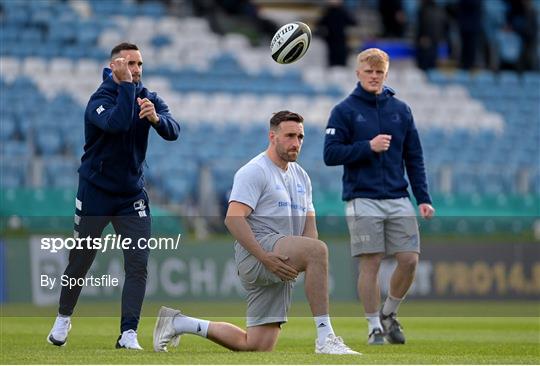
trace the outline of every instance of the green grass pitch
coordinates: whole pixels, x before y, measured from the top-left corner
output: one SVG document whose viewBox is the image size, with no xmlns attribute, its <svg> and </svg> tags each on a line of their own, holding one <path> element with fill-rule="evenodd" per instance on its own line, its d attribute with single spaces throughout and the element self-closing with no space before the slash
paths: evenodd
<svg viewBox="0 0 540 366">
<path fill-rule="evenodd" d="M 362 352 L 363 356 L 335 356 L 314 354 L 315 331 L 312 318 L 303 316 L 292 316 L 283 329 L 275 351 L 271 353 L 238 353 L 229 351 L 207 340 L 191 335 L 183 335 L 179 349 L 171 349 L 169 353 L 153 353 L 152 348 L 152 332 L 155 319 L 149 313 L 157 309 L 158 304 L 148 304 L 139 328 L 139 341 L 145 350 L 140 352 L 113 349 L 118 333 L 119 317 L 105 316 L 84 316 L 74 317 L 68 343 L 65 347 L 56 347 L 48 344 L 45 339 L 55 318 L 42 316 L 44 312 L 53 309 L 32 312 L 32 316 L 16 316 L 24 307 L 3 306 L 0 334 L 0 363 L 5 364 L 540 364 L 540 319 L 535 310 L 531 310 L 536 304 L 524 305 L 517 303 L 502 308 L 509 315 L 527 314 L 515 317 L 505 316 L 457 316 L 449 310 L 465 306 L 461 311 L 468 308 L 463 304 L 447 304 L 449 317 L 404 316 L 400 317 L 407 339 L 407 345 L 366 346 L 366 321 L 360 317 L 333 315 L 333 325 L 336 333 L 344 338 L 347 344 L 356 350 Z M 213 320 L 228 321 L 244 327 L 244 317 L 233 317 L 219 318 L 214 315 Z M 477 315 L 478 310 L 490 308 L 489 302 L 470 306 L 470 313 Z M 355 311 L 355 304 L 339 304 L 335 307 L 341 315 L 346 310 Z M 444 305 L 420 303 L 416 306 L 420 312 L 422 307 L 431 308 Z M 414 313 L 414 300 L 403 307 Z M 243 304 L 228 304 L 229 308 L 244 308 Z M 111 305 L 111 309 L 118 310 L 118 304 Z M 214 308 L 221 305 L 213 304 Z"/>
</svg>

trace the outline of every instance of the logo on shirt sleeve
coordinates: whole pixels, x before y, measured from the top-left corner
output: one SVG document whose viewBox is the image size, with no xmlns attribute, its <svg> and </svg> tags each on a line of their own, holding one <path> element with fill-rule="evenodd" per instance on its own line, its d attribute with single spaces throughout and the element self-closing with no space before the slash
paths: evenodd
<svg viewBox="0 0 540 366">
<path fill-rule="evenodd" d="M 327 128 L 326 130 L 326 134 L 329 135 L 335 135 L 335 128 Z"/>
<path fill-rule="evenodd" d="M 105 112 L 105 107 L 104 109 L 103 105 L 100 105 L 96 110 L 97 114 L 100 115 L 104 110 Z"/>
</svg>

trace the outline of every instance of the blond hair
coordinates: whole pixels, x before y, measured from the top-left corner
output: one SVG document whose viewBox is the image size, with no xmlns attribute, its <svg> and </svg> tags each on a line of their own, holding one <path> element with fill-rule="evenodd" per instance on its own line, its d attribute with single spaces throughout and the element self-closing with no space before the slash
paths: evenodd
<svg viewBox="0 0 540 366">
<path fill-rule="evenodd" d="M 370 48 L 360 52 L 357 56 L 357 68 L 363 63 L 367 63 L 371 66 L 375 67 L 384 66 L 386 70 L 388 70 L 389 64 L 389 58 L 388 54 L 384 51 L 380 49 L 376 48 Z"/>
</svg>

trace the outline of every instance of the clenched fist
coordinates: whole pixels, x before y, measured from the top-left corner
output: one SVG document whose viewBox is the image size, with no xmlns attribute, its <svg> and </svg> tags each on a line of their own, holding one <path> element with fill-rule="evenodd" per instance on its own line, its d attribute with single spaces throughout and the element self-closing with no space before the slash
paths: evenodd
<svg viewBox="0 0 540 366">
<path fill-rule="evenodd" d="M 155 110 L 154 104 L 148 99 L 147 98 L 141 99 L 142 98 L 137 98 L 137 103 L 139 104 L 141 111 L 140 109 L 139 117 L 140 119 L 147 118 L 151 123 L 155 124 L 159 123 L 159 118 Z"/>
<path fill-rule="evenodd" d="M 390 145 L 390 143 L 392 136 L 390 135 L 383 134 L 379 134 L 371 140 L 370 139 L 370 144 L 371 150 L 377 153 L 383 152 L 388 150 Z"/>
</svg>

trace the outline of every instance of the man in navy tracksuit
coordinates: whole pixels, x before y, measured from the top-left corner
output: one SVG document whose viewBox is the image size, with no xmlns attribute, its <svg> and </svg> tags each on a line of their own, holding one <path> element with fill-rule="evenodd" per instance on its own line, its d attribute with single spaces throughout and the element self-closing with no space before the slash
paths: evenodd
<svg viewBox="0 0 540 366">
<path fill-rule="evenodd" d="M 383 84 L 388 72 L 389 57 L 383 50 L 369 49 L 358 54 L 356 73 L 359 82 L 355 90 L 332 110 L 326 131 L 324 150 L 324 160 L 327 165 L 344 165 L 342 199 L 347 202 L 346 213 L 351 239 L 351 254 L 359 259 L 358 292 L 363 304 L 368 324 L 368 344 L 384 344 L 385 339 L 391 343 L 406 343 L 400 324 L 396 318 L 398 307 L 413 282 L 420 249 L 418 226 L 415 211 L 410 201 L 405 176 L 405 168 L 422 217 L 428 219 L 432 217 L 434 213 L 427 185 L 421 144 L 410 108 L 403 102 L 394 97 L 394 91 Z M 381 261 L 385 255 L 394 255 L 398 264 L 391 278 L 388 297 L 379 312 L 380 296 L 378 273 Z"/>
<path fill-rule="evenodd" d="M 103 82 L 90 99 L 85 112 L 85 144 L 79 172 L 79 185 L 77 194 L 74 235 L 80 238 L 100 238 L 105 227 L 111 222 L 117 235 L 132 239 L 132 248 L 123 250 L 125 277 L 122 295 L 121 335 L 116 344 L 116 348 L 142 349 L 138 343 L 136 333 L 145 292 L 147 275 L 148 248 L 142 249 L 137 245 L 138 239 L 151 237 L 151 221 L 148 197 L 144 188 L 143 166 L 147 149 L 149 130 L 154 129 L 163 139 L 172 141 L 178 139 L 180 127 L 171 115 L 167 106 L 157 94 L 146 89 L 141 82 L 142 68 L 142 57 L 137 45 L 122 42 L 111 50 L 110 69 L 104 69 Z M 58 316 L 48 338 L 49 343 L 60 346 L 65 344 L 71 325 L 71 316 L 82 288 L 62 286 Z M 70 278 L 85 278 L 98 250 L 86 248 L 70 250 L 69 263 L 64 273 Z"/>
</svg>

